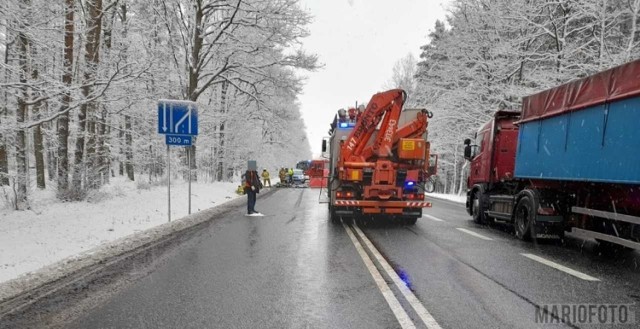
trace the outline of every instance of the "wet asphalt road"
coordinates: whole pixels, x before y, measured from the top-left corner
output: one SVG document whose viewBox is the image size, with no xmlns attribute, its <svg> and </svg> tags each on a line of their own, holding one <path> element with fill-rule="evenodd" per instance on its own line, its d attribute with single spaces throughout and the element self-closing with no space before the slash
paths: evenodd
<svg viewBox="0 0 640 329">
<path fill-rule="evenodd" d="M 401 327 L 343 226 L 328 222 L 326 204 L 318 204 L 318 189 L 286 189 L 260 198 L 256 206 L 266 217 L 245 217 L 243 206 L 215 221 L 192 239 L 181 246 L 152 272 L 66 326 L 70 328 L 397 328 Z M 432 200 L 434 205 L 415 226 L 379 225 L 363 227 L 363 231 L 409 287 L 442 328 L 536 328 L 544 325 L 535 322 L 535 306 L 556 303 L 570 304 L 593 303 L 620 304 L 640 304 L 640 261 L 637 253 L 628 253 L 615 258 L 600 254 L 593 244 L 569 238 L 565 247 L 553 239 L 535 244 L 518 241 L 507 229 L 479 226 L 471 222 L 462 205 L 446 201 Z M 533 254 L 591 276 L 600 281 L 587 281 L 532 260 L 521 254 Z M 380 270 L 393 293 L 418 328 L 424 327 L 417 314 L 394 286 L 389 276 Z M 575 327 L 598 327 L 580 324 Z M 566 327 L 554 323 L 553 328 Z M 468 233 L 479 233 L 481 238 Z"/>
</svg>

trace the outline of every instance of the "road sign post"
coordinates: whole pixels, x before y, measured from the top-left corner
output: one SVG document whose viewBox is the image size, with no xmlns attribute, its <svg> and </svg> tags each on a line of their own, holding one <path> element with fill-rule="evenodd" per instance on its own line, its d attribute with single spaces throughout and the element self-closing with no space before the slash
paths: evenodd
<svg viewBox="0 0 640 329">
<path fill-rule="evenodd" d="M 191 148 L 187 148 L 188 168 L 188 196 L 189 194 L 188 203 L 188 213 L 190 216 L 191 212 L 191 156 L 190 154 Z"/>
<path fill-rule="evenodd" d="M 170 169 L 171 165 L 170 160 L 170 148 L 168 144 L 167 147 L 167 173 L 168 193 L 168 222 L 171 222 L 171 201 L 170 184 L 171 174 Z"/>
<path fill-rule="evenodd" d="M 193 145 L 193 137 L 198 135 L 198 116 L 197 103 L 190 101 L 160 99 L 158 103 L 158 134 L 165 134 L 165 142 L 167 146 L 168 201 L 169 221 L 171 221 L 170 182 L 170 146 L 174 146 L 187 147 L 188 169 L 188 214 L 191 214 L 191 148 Z"/>
</svg>

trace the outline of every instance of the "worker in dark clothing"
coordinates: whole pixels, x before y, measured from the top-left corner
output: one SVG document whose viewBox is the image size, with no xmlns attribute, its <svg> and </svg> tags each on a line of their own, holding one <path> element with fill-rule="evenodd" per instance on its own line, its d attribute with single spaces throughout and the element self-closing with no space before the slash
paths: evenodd
<svg viewBox="0 0 640 329">
<path fill-rule="evenodd" d="M 255 210 L 256 199 L 262 185 L 259 178 L 257 171 L 253 170 L 247 170 L 245 174 L 245 192 L 248 196 L 247 211 L 247 216 L 264 216 Z"/>
</svg>

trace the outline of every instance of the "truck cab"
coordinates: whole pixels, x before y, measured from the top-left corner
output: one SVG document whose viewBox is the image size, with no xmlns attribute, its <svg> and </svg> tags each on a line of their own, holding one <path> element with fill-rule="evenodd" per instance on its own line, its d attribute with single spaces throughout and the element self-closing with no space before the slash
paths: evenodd
<svg viewBox="0 0 640 329">
<path fill-rule="evenodd" d="M 507 111 L 498 111 L 491 120 L 486 123 L 476 132 L 474 142 L 469 139 L 465 140 L 464 156 L 470 163 L 470 170 L 467 182 L 468 189 L 467 206 L 467 211 L 478 222 L 482 222 L 484 214 L 479 213 L 481 209 L 486 209 L 487 200 L 486 192 L 495 187 L 497 183 L 504 183 L 513 180 L 515 157 L 517 146 L 518 128 L 514 123 L 519 117 L 519 112 Z"/>
</svg>

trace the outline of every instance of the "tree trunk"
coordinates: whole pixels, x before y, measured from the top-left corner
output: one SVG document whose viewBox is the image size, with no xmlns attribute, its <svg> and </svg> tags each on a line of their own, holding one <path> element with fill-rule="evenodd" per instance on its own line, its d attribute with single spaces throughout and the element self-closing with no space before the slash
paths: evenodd
<svg viewBox="0 0 640 329">
<path fill-rule="evenodd" d="M 626 52 L 625 61 L 631 60 L 633 54 L 633 50 L 635 45 L 635 40 L 638 28 L 638 18 L 640 14 L 640 0 L 635 0 L 629 3 L 631 15 L 631 25 L 628 44 Z"/>
<path fill-rule="evenodd" d="M 125 152 L 126 144 L 127 146 L 124 131 L 124 127 L 120 123 L 120 128 L 118 133 L 119 139 L 119 163 L 118 161 L 119 168 L 118 173 L 119 171 L 119 176 L 123 176 L 124 174 Z"/>
<path fill-rule="evenodd" d="M 16 202 L 15 209 L 25 209 L 27 200 L 27 171 L 26 132 L 24 126 L 26 119 L 27 108 L 26 99 L 28 99 L 28 91 L 26 86 L 29 67 L 27 62 L 28 54 L 28 45 L 29 41 L 25 32 L 26 27 L 23 22 L 17 39 L 18 45 L 19 80 L 23 86 L 22 86 L 17 96 L 16 127 L 17 127 L 16 146 L 16 155 L 17 177 L 15 184 L 15 198 Z M 28 0 L 23 2 L 26 7 L 30 5 Z"/>
<path fill-rule="evenodd" d="M 86 171 L 87 188 L 97 188 L 97 176 L 96 169 L 93 165 L 96 151 L 96 131 L 95 114 L 97 106 L 95 101 L 86 101 L 81 107 L 78 118 L 78 136 L 76 142 L 76 146 L 74 162 L 74 167 L 73 184 L 75 188 L 81 188 L 82 184 L 82 172 Z M 99 62 L 101 28 L 102 26 L 102 0 L 87 1 L 88 15 L 87 23 L 88 27 L 85 46 L 85 70 L 83 78 L 85 85 L 82 89 L 82 94 L 85 100 L 89 98 L 93 90 L 89 84 L 94 80 Z M 88 137 L 87 141 L 87 145 L 85 145 L 85 132 Z"/>
<path fill-rule="evenodd" d="M 6 141 L 0 129 L 0 186 L 9 186 L 8 165 L 8 157 L 6 145 Z M 4 60 L 5 69 L 4 72 L 4 79 L 5 83 L 8 82 L 9 72 L 8 67 L 8 63 L 10 47 L 9 45 L 5 45 Z M 4 98 L 2 109 L 2 113 L 0 113 L 0 122 L 6 118 L 7 109 L 8 101 L 8 88 L 3 88 L 4 92 L 3 94 Z"/>
<path fill-rule="evenodd" d="M 69 188 L 68 174 L 69 170 L 68 151 L 69 123 L 69 117 L 68 110 L 71 99 L 70 92 L 66 91 L 63 95 L 61 103 L 60 112 L 65 112 L 58 117 L 58 125 L 57 129 L 58 137 L 58 166 L 57 175 L 59 196 L 62 196 Z M 64 45 L 64 54 L 63 75 L 62 80 L 66 87 L 70 88 L 72 82 L 73 66 L 74 34 L 74 0 L 65 0 L 65 22 Z"/>
<path fill-rule="evenodd" d="M 202 0 L 195 0 L 195 19 L 193 31 L 193 44 L 190 61 L 188 61 L 189 65 L 189 81 L 187 93 L 189 100 L 196 102 L 198 98 L 197 90 L 200 77 L 200 72 L 198 67 L 197 67 L 200 62 L 203 44 L 202 27 L 202 22 L 204 15 L 204 9 L 202 6 Z M 191 169 L 192 173 L 191 178 L 193 181 L 197 181 L 196 145 L 194 144 L 190 148 L 190 152 L 187 153 L 190 158 Z M 194 143 L 196 138 L 194 137 Z"/>
<path fill-rule="evenodd" d="M 108 114 L 107 109 L 103 107 L 100 120 L 98 124 L 98 137 L 97 141 L 98 153 L 96 165 L 100 179 L 100 184 L 104 184 L 109 182 L 109 177 L 110 151 L 109 147 L 106 142 L 108 135 L 109 130 L 107 127 Z"/>
<path fill-rule="evenodd" d="M 96 165 L 97 160 L 96 147 L 97 142 L 96 139 L 97 131 L 96 127 L 97 125 L 95 115 L 95 108 L 91 104 L 88 111 L 89 115 L 86 121 L 86 134 L 87 138 L 86 141 L 85 170 L 85 186 L 90 189 L 96 189 L 99 187 L 97 170 Z"/>
<path fill-rule="evenodd" d="M 75 146 L 74 159 L 74 164 L 72 180 L 72 189 L 82 189 L 82 178 L 84 158 L 85 137 L 86 123 L 87 104 L 83 104 L 80 108 L 78 115 L 77 130 L 77 134 Z"/>
<path fill-rule="evenodd" d="M 456 187 L 458 168 L 458 146 L 456 145 L 454 149 L 453 160 L 453 179 L 450 193 L 453 194 L 457 194 Z"/>
<path fill-rule="evenodd" d="M 0 186 L 9 186 L 8 167 L 8 158 L 5 140 L 4 141 L 4 137 L 0 132 Z"/>
<path fill-rule="evenodd" d="M 33 128 L 34 154 L 35 161 L 36 167 L 36 179 L 37 187 L 41 189 L 45 189 L 45 174 L 44 151 L 43 136 L 42 134 L 41 123 Z M 42 102 L 38 102 L 32 106 L 32 118 L 37 121 L 40 117 L 40 113 L 42 106 Z M 34 68 L 32 74 L 34 81 L 37 81 L 39 77 L 39 73 L 37 68 Z"/>
<path fill-rule="evenodd" d="M 132 119 L 129 115 L 125 115 L 125 131 L 126 148 L 125 150 L 126 162 L 125 166 L 128 179 L 134 181 L 133 151 L 132 140 Z"/>
<path fill-rule="evenodd" d="M 467 169 L 469 162 L 465 161 L 465 162 L 462 167 L 460 173 L 459 184 L 459 188 L 457 194 L 458 195 L 462 195 L 464 191 L 465 192 L 466 192 L 464 186 L 466 169 Z"/>
<path fill-rule="evenodd" d="M 222 119 L 221 123 L 217 127 L 217 134 L 218 144 L 216 148 L 216 181 L 222 181 L 226 178 L 224 174 L 225 162 L 224 164 L 226 152 L 225 151 L 225 125 L 227 109 L 227 97 L 229 85 L 228 82 L 223 82 L 221 87 L 220 106 L 220 110 Z"/>
<path fill-rule="evenodd" d="M 224 136 L 225 124 L 223 121 L 218 127 L 218 136 L 219 141 L 218 145 L 216 158 L 218 162 L 216 168 L 216 181 L 224 181 L 225 155 L 225 141 Z"/>
<path fill-rule="evenodd" d="M 57 168 L 56 167 L 56 161 L 57 157 L 54 150 L 52 146 L 52 142 L 48 139 L 47 140 L 46 146 L 47 152 L 47 156 L 46 158 L 47 162 L 48 180 L 53 181 L 56 175 Z"/>
</svg>

